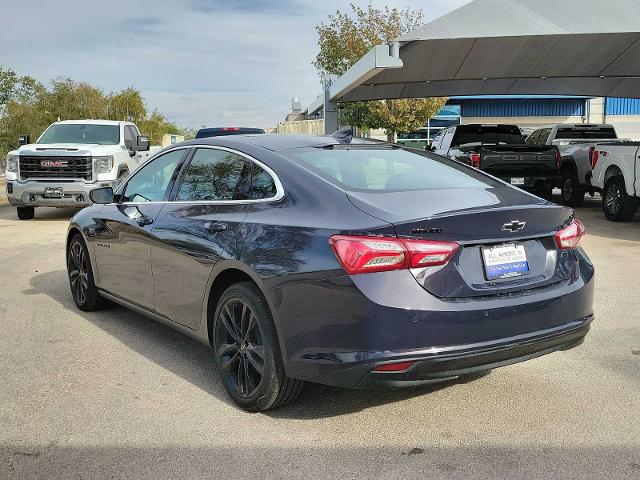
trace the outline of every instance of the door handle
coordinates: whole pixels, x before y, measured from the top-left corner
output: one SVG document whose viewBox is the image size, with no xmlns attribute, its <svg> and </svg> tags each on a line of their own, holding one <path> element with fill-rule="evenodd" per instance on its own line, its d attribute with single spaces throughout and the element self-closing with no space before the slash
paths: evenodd
<svg viewBox="0 0 640 480">
<path fill-rule="evenodd" d="M 208 222 L 204 224 L 204 229 L 209 233 L 214 234 L 212 233 L 222 232 L 227 230 L 227 226 L 225 223 L 217 222 Z"/>
<path fill-rule="evenodd" d="M 142 227 L 150 225 L 154 222 L 152 218 L 144 214 L 139 216 L 136 220 L 139 226 Z"/>
</svg>

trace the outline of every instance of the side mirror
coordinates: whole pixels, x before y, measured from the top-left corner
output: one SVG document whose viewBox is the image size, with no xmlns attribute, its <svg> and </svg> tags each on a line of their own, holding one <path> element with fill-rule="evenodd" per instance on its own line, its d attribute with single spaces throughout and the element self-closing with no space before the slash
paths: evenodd
<svg viewBox="0 0 640 480">
<path fill-rule="evenodd" d="M 18 141 L 20 146 L 26 145 L 30 143 L 30 138 L 29 134 L 21 134 L 20 136 L 19 134 Z"/>
<path fill-rule="evenodd" d="M 113 203 L 114 199 L 114 193 L 112 187 L 104 187 L 96 189 L 90 191 L 89 195 L 92 202 L 98 204 L 106 204 Z"/>
<path fill-rule="evenodd" d="M 131 146 L 131 150 L 136 151 L 148 151 L 150 148 L 150 139 L 148 136 L 144 135 L 138 135 L 137 138 L 136 145 Z"/>
</svg>

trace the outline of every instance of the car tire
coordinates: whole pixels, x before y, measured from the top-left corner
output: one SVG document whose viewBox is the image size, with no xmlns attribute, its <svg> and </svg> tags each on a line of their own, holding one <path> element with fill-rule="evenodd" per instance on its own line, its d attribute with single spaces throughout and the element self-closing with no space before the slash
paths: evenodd
<svg viewBox="0 0 640 480">
<path fill-rule="evenodd" d="M 67 268 L 70 286 L 73 299 L 78 308 L 84 311 L 93 311 L 101 309 L 109 305 L 109 301 L 100 296 L 95 285 L 90 258 L 85 242 L 80 234 L 77 234 L 72 237 L 67 250 Z"/>
<path fill-rule="evenodd" d="M 627 194 L 624 179 L 622 175 L 615 175 L 607 180 L 605 184 L 602 196 L 602 205 L 603 211 L 607 219 L 612 221 L 619 222 L 629 221 L 634 217 L 637 205 L 634 199 Z"/>
<path fill-rule="evenodd" d="M 585 191 L 579 184 L 578 179 L 574 172 L 570 171 L 565 173 L 562 178 L 562 183 L 561 190 L 563 203 L 568 206 L 575 207 L 579 207 L 584 203 Z"/>
<path fill-rule="evenodd" d="M 34 218 L 35 212 L 35 211 L 34 207 L 17 207 L 17 215 L 19 220 L 30 220 Z"/>
<path fill-rule="evenodd" d="M 240 282 L 229 287 L 221 296 L 215 311 L 212 323 L 212 340 L 216 369 L 228 394 L 236 404 L 246 411 L 255 412 L 264 411 L 281 407 L 295 400 L 301 392 L 304 385 L 303 381 L 290 378 L 285 375 L 275 324 L 266 300 L 256 285 L 251 282 Z"/>
</svg>

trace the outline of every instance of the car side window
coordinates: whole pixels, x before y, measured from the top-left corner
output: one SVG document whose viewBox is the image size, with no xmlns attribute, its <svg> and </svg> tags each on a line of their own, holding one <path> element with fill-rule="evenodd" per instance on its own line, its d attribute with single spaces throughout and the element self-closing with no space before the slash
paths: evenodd
<svg viewBox="0 0 640 480">
<path fill-rule="evenodd" d="M 149 162 L 133 175 L 124 188 L 122 202 L 151 202 L 164 201 L 168 192 L 172 179 L 176 173 L 176 169 L 184 156 L 186 151 L 185 149 L 178 149 L 159 156 Z"/>
<path fill-rule="evenodd" d="M 442 139 L 444 135 L 444 131 L 440 131 L 433 140 L 432 144 L 432 148 L 437 149 L 439 149 L 441 145 Z"/>
<path fill-rule="evenodd" d="M 249 166 L 243 156 L 226 151 L 215 149 L 201 148 L 196 150 L 191 161 L 187 167 L 176 197 L 176 201 L 198 201 L 243 200 L 249 198 L 251 186 L 251 175 Z"/>
<path fill-rule="evenodd" d="M 540 131 L 540 136 L 538 139 L 538 143 L 541 144 L 546 144 L 549 136 L 551 132 L 551 128 L 545 128 Z"/>
<path fill-rule="evenodd" d="M 440 148 L 448 150 L 451 146 L 454 135 L 455 129 L 451 128 L 446 130 L 442 143 Z"/>
<path fill-rule="evenodd" d="M 533 132 L 526 138 L 525 143 L 527 144 L 534 145 L 538 144 L 538 140 L 540 136 L 541 130 L 536 130 Z"/>
<path fill-rule="evenodd" d="M 275 182 L 271 175 L 265 170 L 254 162 L 247 160 L 247 162 L 251 176 L 251 182 L 250 199 L 266 199 L 276 196 L 277 190 Z"/>
</svg>

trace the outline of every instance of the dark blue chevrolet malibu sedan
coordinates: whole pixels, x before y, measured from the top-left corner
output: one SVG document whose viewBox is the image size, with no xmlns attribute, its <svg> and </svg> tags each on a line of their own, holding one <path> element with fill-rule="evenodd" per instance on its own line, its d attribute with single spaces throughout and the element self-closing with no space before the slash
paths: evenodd
<svg viewBox="0 0 640 480">
<path fill-rule="evenodd" d="M 73 299 L 81 310 L 93 310 L 114 302 L 156 319 L 213 347 L 213 364 L 230 396 L 245 410 L 260 411 L 282 406 L 296 398 L 306 381 L 353 388 L 413 386 L 457 377 L 518 362 L 581 344 L 592 320 L 593 265 L 578 244 L 585 230 L 570 209 L 549 203 L 468 166 L 432 154 L 381 143 L 351 143 L 331 137 L 250 135 L 199 139 L 171 146 L 155 155 L 116 189 L 104 188 L 92 191 L 93 205 L 79 212 L 71 221 L 67 242 L 67 265 Z"/>
</svg>

